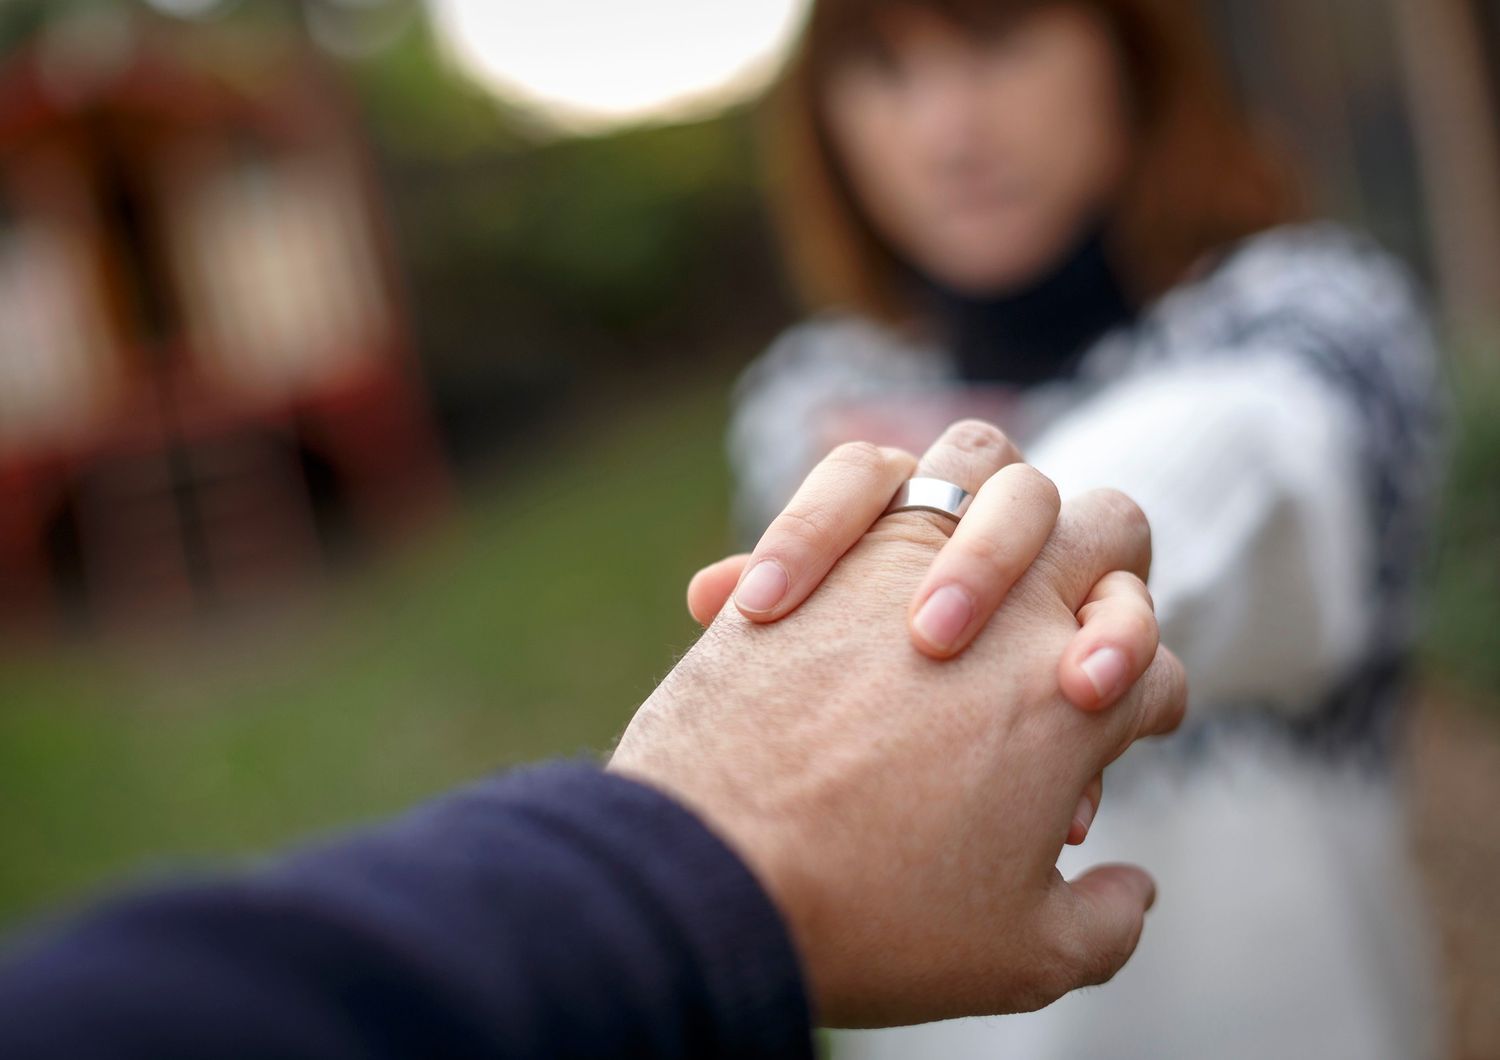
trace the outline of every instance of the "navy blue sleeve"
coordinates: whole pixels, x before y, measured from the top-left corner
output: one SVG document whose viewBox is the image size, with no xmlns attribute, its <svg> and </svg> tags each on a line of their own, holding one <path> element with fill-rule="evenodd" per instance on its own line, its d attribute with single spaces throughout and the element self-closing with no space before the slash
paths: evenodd
<svg viewBox="0 0 1500 1060">
<path fill-rule="evenodd" d="M 778 911 L 743 863 L 686 808 L 646 786 L 582 765 L 558 763 L 492 778 L 375 829 L 291 857 L 250 875 L 117 900 L 19 953 L 0 973 L 0 1056 L 15 1060 L 32 1057 L 545 1057 L 812 1057 L 811 1016 L 794 950 Z"/>
</svg>

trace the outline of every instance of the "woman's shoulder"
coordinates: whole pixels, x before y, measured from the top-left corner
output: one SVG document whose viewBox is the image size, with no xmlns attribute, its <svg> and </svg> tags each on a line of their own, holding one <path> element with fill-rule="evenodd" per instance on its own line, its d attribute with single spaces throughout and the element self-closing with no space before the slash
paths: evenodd
<svg viewBox="0 0 1500 1060">
<path fill-rule="evenodd" d="M 1403 384 L 1408 393 L 1431 388 L 1438 356 L 1423 289 L 1403 262 L 1368 236 L 1330 222 L 1282 226 L 1246 239 L 1195 276 L 1168 293 L 1145 315 L 1136 352 L 1145 363 L 1228 357 L 1288 356 L 1321 373 L 1340 376 L 1346 385 Z"/>
<path fill-rule="evenodd" d="M 1197 275 L 1168 294 L 1157 306 L 1158 316 L 1192 318 L 1217 315 L 1241 327 L 1316 322 L 1323 329 L 1371 334 L 1426 327 L 1428 314 L 1421 286 L 1404 262 L 1367 235 L 1337 223 L 1324 221 L 1277 227 L 1242 240 Z"/>
<path fill-rule="evenodd" d="M 1221 257 L 1224 267 L 1250 268 L 1269 260 L 1291 263 L 1301 262 L 1329 264 L 1355 272 L 1390 269 L 1399 265 L 1399 259 L 1384 248 L 1368 233 L 1332 220 L 1317 220 L 1276 226 L 1247 237 L 1231 247 Z"/>
<path fill-rule="evenodd" d="M 1409 312 L 1423 311 L 1421 286 L 1406 263 L 1367 234 L 1331 221 L 1281 226 L 1248 238 L 1227 256 L 1221 268 L 1225 283 L 1284 292 L 1301 292 L 1304 298 L 1328 298 L 1339 296 L 1354 302 L 1375 303 Z"/>
</svg>

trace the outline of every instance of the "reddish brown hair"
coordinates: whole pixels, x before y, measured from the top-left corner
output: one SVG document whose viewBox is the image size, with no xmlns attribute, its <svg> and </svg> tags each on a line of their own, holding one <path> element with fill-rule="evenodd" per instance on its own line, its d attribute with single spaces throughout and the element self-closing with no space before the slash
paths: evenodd
<svg viewBox="0 0 1500 1060">
<path fill-rule="evenodd" d="M 1289 168 L 1255 133 L 1230 92 L 1218 58 L 1192 0 L 816 0 L 797 48 L 768 100 L 764 130 L 773 204 L 793 275 L 810 309 L 839 305 L 897 325 L 911 323 L 911 309 L 898 280 L 898 258 L 867 222 L 843 176 L 822 119 L 821 95 L 829 70 L 845 51 L 866 44 L 882 11 L 900 5 L 927 8 L 966 28 L 984 31 L 1049 3 L 1077 3 L 1104 14 L 1120 50 L 1136 117 L 1134 161 L 1110 223 L 1109 244 L 1123 281 L 1143 303 L 1178 283 L 1207 254 L 1299 215 L 1299 197 Z"/>
</svg>

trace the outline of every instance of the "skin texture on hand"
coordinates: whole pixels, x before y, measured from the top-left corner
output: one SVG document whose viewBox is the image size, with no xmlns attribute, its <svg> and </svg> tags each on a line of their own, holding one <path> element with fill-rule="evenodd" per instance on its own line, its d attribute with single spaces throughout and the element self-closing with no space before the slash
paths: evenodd
<svg viewBox="0 0 1500 1060">
<path fill-rule="evenodd" d="M 950 534 L 912 598 L 907 624 L 916 649 L 941 660 L 961 654 L 1044 546 L 1057 520 L 1060 503 L 1054 486 L 1030 466 L 998 427 L 967 419 L 949 426 L 919 461 L 906 451 L 861 443 L 839 444 L 813 471 L 749 555 L 731 556 L 700 571 L 688 586 L 688 609 L 706 628 L 732 595 L 743 616 L 758 624 L 778 621 L 795 610 L 834 565 L 871 527 L 898 483 L 914 473 L 947 479 L 976 495 L 966 517 L 954 527 L 938 516 L 935 525 Z M 1110 706 L 1136 682 L 1155 659 L 1159 644 L 1153 602 L 1145 584 L 1152 549 L 1144 521 L 1116 520 L 1113 545 L 1121 568 L 1102 577 L 1077 614 L 1082 626 L 1058 663 L 1058 681 L 1065 697 L 1079 709 L 1096 710 Z M 1077 806 L 1067 843 L 1082 844 L 1102 798 L 1101 776 L 1088 785 Z"/>
<path fill-rule="evenodd" d="M 611 768 L 659 787 L 694 809 L 743 855 L 780 906 L 800 951 L 820 1018 L 829 1026 L 880 1026 L 1035 1009 L 1077 987 L 1108 980 L 1133 951 L 1155 888 L 1141 869 L 1108 865 L 1068 884 L 1054 868 L 1084 789 L 1138 737 L 1168 731 L 1180 721 L 1187 693 L 1179 664 L 1163 649 L 1138 683 L 1109 711 L 1071 709 L 1058 686 L 1058 664 L 1080 628 L 1077 616 L 1101 579 L 1118 565 L 1108 546 L 1120 521 L 1139 521 L 1139 511 L 1116 495 L 1098 494 L 1065 505 L 1045 547 L 961 657 L 940 661 L 915 650 L 907 628 L 908 604 L 948 536 L 922 512 L 884 517 L 841 559 L 795 612 L 770 625 L 751 622 L 730 603 L 640 710 L 616 749 Z"/>
</svg>

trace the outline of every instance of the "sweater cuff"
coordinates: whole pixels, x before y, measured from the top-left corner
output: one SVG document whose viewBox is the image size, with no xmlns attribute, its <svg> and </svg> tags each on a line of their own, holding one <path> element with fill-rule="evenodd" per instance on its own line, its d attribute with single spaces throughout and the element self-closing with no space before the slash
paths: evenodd
<svg viewBox="0 0 1500 1060">
<path fill-rule="evenodd" d="M 504 778 L 514 807 L 569 833 L 633 879 L 657 915 L 670 919 L 702 978 L 702 988 L 710 1010 L 706 1023 L 715 1029 L 713 1056 L 813 1058 L 812 1013 L 797 952 L 778 908 L 742 859 L 694 813 L 663 791 L 584 762 L 559 762 L 517 771 Z"/>
</svg>

